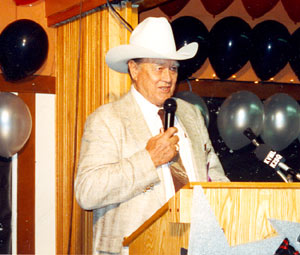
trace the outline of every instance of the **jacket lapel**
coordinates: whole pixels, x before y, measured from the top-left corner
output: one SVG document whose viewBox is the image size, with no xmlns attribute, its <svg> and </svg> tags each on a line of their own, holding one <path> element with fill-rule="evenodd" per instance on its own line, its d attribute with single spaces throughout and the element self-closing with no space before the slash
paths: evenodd
<svg viewBox="0 0 300 255">
<path fill-rule="evenodd" d="M 150 130 L 145 120 L 142 112 L 134 97 L 130 91 L 123 98 L 120 102 L 119 109 L 120 107 L 120 115 L 124 122 L 127 130 L 129 134 L 133 136 L 136 143 L 136 147 L 140 150 L 144 149 L 148 141 L 152 135 Z M 158 168 L 157 170 L 159 177 L 162 182 L 160 183 L 158 188 L 153 190 L 158 193 L 157 196 L 162 204 L 166 203 L 165 202 L 165 187 L 163 183 L 163 176 L 162 169 Z"/>
<path fill-rule="evenodd" d="M 200 129 L 199 128 L 195 128 L 196 123 L 195 122 L 194 116 L 187 114 L 187 109 L 185 109 L 185 104 L 182 104 L 179 99 L 178 101 L 177 99 L 177 105 L 178 105 L 176 113 L 176 116 L 180 124 L 184 131 L 187 135 L 191 145 L 191 150 L 194 169 L 197 181 L 198 180 L 204 180 L 207 178 L 206 175 L 206 164 L 205 153 L 203 153 L 203 143 Z"/>
<path fill-rule="evenodd" d="M 131 135 L 134 136 L 137 145 L 139 149 L 145 148 L 145 145 L 150 138 L 151 137 L 151 133 L 143 116 L 142 112 L 139 107 L 131 92 L 129 92 L 122 98 L 124 99 L 120 101 L 120 114 L 121 118 L 123 118 L 126 128 Z"/>
</svg>

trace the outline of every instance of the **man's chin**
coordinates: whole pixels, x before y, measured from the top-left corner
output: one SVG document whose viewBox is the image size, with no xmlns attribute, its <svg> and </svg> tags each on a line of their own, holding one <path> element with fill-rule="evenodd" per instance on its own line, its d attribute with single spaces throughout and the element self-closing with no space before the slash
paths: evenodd
<svg viewBox="0 0 300 255">
<path fill-rule="evenodd" d="M 165 99 L 161 101 L 157 104 L 155 104 L 159 107 L 163 107 L 165 101 L 171 97 L 170 95 L 169 97 L 163 98 Z"/>
</svg>

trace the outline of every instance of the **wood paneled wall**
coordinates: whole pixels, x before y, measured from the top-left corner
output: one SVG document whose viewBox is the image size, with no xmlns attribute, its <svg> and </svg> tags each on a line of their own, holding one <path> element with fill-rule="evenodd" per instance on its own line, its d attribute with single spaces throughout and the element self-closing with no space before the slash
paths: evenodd
<svg viewBox="0 0 300 255">
<path fill-rule="evenodd" d="M 128 75 L 120 74 L 108 69 L 105 63 L 105 54 L 109 48 L 122 44 L 128 43 L 130 32 L 123 27 L 106 8 L 77 20 L 66 24 L 57 28 L 57 85 L 56 90 L 57 94 L 56 111 L 57 118 L 56 123 L 56 162 L 57 180 L 56 184 L 57 192 L 57 229 L 56 234 L 57 254 L 90 254 L 92 244 L 92 213 L 81 210 L 76 202 L 74 195 L 74 181 L 78 160 L 81 138 L 86 117 L 99 106 L 119 98 L 123 94 L 130 88 L 130 79 Z M 134 28 L 139 20 L 136 9 L 132 8 L 129 2 L 118 11 Z"/>
<path fill-rule="evenodd" d="M 5 80 L 2 74 L 0 74 L 0 92 L 17 92 L 19 97 L 21 98 L 28 107 L 30 111 L 32 119 L 32 128 L 30 137 L 22 149 L 18 153 L 17 165 L 18 170 L 17 191 L 18 189 L 17 198 L 17 254 L 35 254 L 35 169 L 36 165 L 35 152 L 35 123 L 36 101 L 36 93 L 55 94 L 55 77 L 47 76 L 39 76 L 35 75 L 18 82 L 13 83 Z"/>
</svg>

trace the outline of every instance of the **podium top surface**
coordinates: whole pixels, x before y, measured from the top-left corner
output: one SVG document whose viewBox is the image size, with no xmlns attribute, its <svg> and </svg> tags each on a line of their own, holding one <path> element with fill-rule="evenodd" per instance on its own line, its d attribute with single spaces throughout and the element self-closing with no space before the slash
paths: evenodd
<svg viewBox="0 0 300 255">
<path fill-rule="evenodd" d="M 233 188 L 248 189 L 262 189 L 260 188 L 267 189 L 299 189 L 300 187 L 300 182 L 287 183 L 283 182 L 191 182 L 184 187 L 182 188 L 188 189 L 192 188 L 196 186 L 200 185 L 204 188 L 224 188 L 229 189 Z"/>
</svg>

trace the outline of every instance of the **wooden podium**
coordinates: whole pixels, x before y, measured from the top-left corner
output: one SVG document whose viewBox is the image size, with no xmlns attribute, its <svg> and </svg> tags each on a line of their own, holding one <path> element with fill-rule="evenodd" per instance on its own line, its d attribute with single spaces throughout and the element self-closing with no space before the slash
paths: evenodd
<svg viewBox="0 0 300 255">
<path fill-rule="evenodd" d="M 191 218 L 191 210 L 193 194 L 193 188 L 197 185 L 201 185 L 214 213 L 220 225 L 223 229 L 228 242 L 231 246 L 276 236 L 276 232 L 272 227 L 268 220 L 270 218 L 300 222 L 300 183 L 232 183 L 191 183 L 183 188 L 138 229 L 128 237 L 124 239 L 123 246 L 129 246 L 129 255 L 161 255 L 180 254 L 180 248 L 188 248 L 189 235 Z"/>
</svg>

